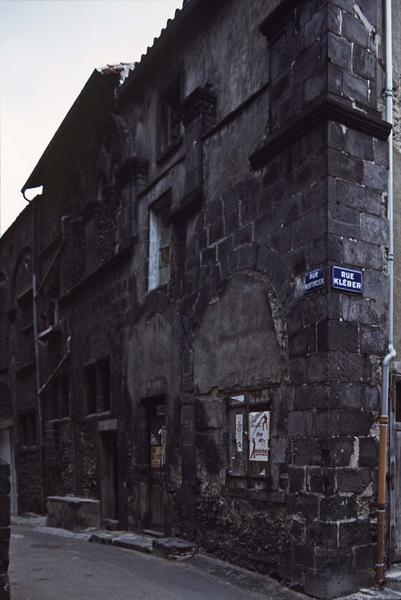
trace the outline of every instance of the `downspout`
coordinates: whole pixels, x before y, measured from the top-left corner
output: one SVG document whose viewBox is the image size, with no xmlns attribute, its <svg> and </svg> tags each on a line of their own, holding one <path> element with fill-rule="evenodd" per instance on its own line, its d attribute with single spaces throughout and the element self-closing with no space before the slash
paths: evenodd
<svg viewBox="0 0 401 600">
<path fill-rule="evenodd" d="M 33 250 L 32 273 L 33 330 L 34 340 L 35 370 L 35 388 L 37 408 L 38 424 L 38 443 L 40 459 L 41 483 L 41 508 L 43 513 L 45 509 L 44 483 L 44 463 L 43 440 L 43 415 L 40 388 L 39 346 L 38 337 L 37 299 L 37 219 L 36 200 L 41 194 L 30 200 L 25 196 L 25 189 L 21 192 L 24 198 L 29 204 L 33 201 L 32 208 L 32 242 Z"/>
<path fill-rule="evenodd" d="M 385 532 L 387 468 L 388 435 L 389 429 L 389 391 L 390 369 L 391 363 L 395 356 L 393 322 L 393 292 L 394 284 L 393 269 L 394 259 L 393 204 L 393 131 L 391 130 L 388 140 L 388 150 L 389 158 L 388 181 L 387 216 L 389 227 L 389 239 L 387 261 L 387 267 L 389 279 L 388 316 L 387 326 L 388 352 L 383 361 L 381 401 L 379 423 L 379 454 L 378 477 L 377 506 L 377 553 L 375 569 L 375 580 L 377 585 L 383 586 L 385 581 Z M 391 0 L 385 0 L 385 97 L 386 119 L 392 126 L 393 123 L 393 73 L 392 50 L 392 15 Z"/>
</svg>

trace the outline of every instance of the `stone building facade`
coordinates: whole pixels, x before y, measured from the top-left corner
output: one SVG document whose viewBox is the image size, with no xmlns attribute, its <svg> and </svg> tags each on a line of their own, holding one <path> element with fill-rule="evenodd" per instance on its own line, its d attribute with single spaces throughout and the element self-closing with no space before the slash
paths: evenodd
<svg viewBox="0 0 401 600">
<path fill-rule="evenodd" d="M 43 512 L 46 496 L 72 494 L 100 499 L 104 524 L 135 530 L 157 530 L 194 539 L 212 554 L 277 577 L 317 598 L 332 598 L 372 582 L 374 562 L 377 431 L 381 361 L 386 351 L 386 249 L 387 245 L 386 192 L 389 126 L 382 116 L 383 60 L 383 3 L 371 0 L 358 4 L 350 0 L 220 0 L 188 0 L 139 63 L 94 71 L 23 188 L 44 187 L 0 240 L 0 433 L 11 456 L 14 510 Z M 333 288 L 333 265 L 363 273 L 363 293 Z M 304 287 L 316 276 L 321 285 Z"/>
</svg>

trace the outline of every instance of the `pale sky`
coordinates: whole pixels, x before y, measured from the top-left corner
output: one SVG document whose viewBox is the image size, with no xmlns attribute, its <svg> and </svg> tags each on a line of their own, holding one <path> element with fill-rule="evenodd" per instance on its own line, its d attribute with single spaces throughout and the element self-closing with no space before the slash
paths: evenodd
<svg viewBox="0 0 401 600">
<path fill-rule="evenodd" d="M 181 8 L 183 0 L 0 0 L 0 111 L 1 169 L 0 192 L 1 210 L 0 229 L 3 234 L 26 204 L 19 192 L 69 109 L 94 69 L 107 64 L 136 61 L 159 34 L 167 19 L 173 17 L 176 8 Z"/>
</svg>

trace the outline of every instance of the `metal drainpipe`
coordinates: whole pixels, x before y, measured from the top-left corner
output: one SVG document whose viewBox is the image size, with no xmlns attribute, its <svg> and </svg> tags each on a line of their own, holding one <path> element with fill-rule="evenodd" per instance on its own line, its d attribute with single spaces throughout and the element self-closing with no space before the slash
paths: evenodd
<svg viewBox="0 0 401 600">
<path fill-rule="evenodd" d="M 44 513 L 45 507 L 45 497 L 44 490 L 45 486 L 44 475 L 43 429 L 43 415 L 40 388 L 41 387 L 40 380 L 39 354 L 38 333 L 37 304 L 37 218 L 36 205 L 35 201 L 41 194 L 30 200 L 25 196 L 25 191 L 22 191 L 23 198 L 30 204 L 33 200 L 32 211 L 32 242 L 33 250 L 32 273 L 32 291 L 33 313 L 33 327 L 34 343 L 35 365 L 35 388 L 37 404 L 38 422 L 39 426 L 38 431 L 38 444 L 40 456 L 41 480 L 41 508 Z"/>
<path fill-rule="evenodd" d="M 392 129 L 388 139 L 389 165 L 388 178 L 387 216 L 389 225 L 389 241 L 387 263 L 389 282 L 388 315 L 388 352 L 383 361 L 382 378 L 382 387 L 379 426 L 380 430 L 377 505 L 377 555 L 375 569 L 375 580 L 377 585 L 383 586 L 385 581 L 385 546 L 386 486 L 389 419 L 389 391 L 390 365 L 396 354 L 394 346 L 393 315 L 393 293 L 394 285 L 393 274 L 394 252 L 393 243 L 394 239 L 393 224 L 393 134 Z M 392 50 L 392 17 L 391 0 L 385 0 L 385 54 L 386 76 L 385 92 L 386 110 L 386 120 L 393 125 L 393 73 Z"/>
</svg>

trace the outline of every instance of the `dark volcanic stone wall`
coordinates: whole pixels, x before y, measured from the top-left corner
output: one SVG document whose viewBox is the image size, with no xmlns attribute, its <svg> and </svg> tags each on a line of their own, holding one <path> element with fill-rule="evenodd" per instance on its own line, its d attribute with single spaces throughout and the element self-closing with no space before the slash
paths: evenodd
<svg viewBox="0 0 401 600">
<path fill-rule="evenodd" d="M 10 483 L 9 479 L 10 475 L 9 466 L 3 463 L 0 463 L 0 548 L 0 600 L 9 600 L 10 596 L 10 587 L 8 574 L 9 560 L 10 528 Z"/>
<path fill-rule="evenodd" d="M 70 412 L 57 419 L 60 435 L 57 465 L 45 441 L 43 491 L 38 447 L 20 448 L 17 453 L 20 510 L 40 510 L 41 494 L 78 494 L 101 499 L 110 473 L 101 462 L 113 439 L 113 469 L 117 469 L 118 526 L 138 530 L 152 525 L 149 415 L 164 403 L 166 430 L 166 458 L 161 487 L 164 533 L 189 537 L 213 554 L 277 577 L 319 598 L 332 598 L 371 583 L 375 542 L 375 484 L 377 461 L 377 419 L 381 359 L 385 352 L 387 223 L 385 218 L 388 126 L 376 111 L 381 60 L 376 28 L 381 9 L 377 0 L 356 4 L 346 0 L 314 0 L 284 1 L 240 0 L 212 3 L 205 0 L 191 17 L 191 1 L 180 14 L 182 33 L 165 38 L 162 58 L 155 48 L 122 86 L 118 76 L 98 74 L 82 95 L 91 111 L 76 107 L 70 117 L 79 135 L 49 161 L 45 194 L 39 201 L 38 268 L 41 279 L 54 260 L 54 268 L 42 288 L 37 308 L 44 322 L 52 294 L 57 296 L 58 326 L 41 341 L 39 363 L 41 385 L 61 363 L 60 376 L 69 378 Z M 36 408 L 33 349 L 26 302 L 31 274 L 27 251 L 32 212 L 30 206 L 0 247 L 2 270 L 0 281 L 3 307 L 4 282 L 20 281 L 19 293 L 8 284 L 7 309 L 1 311 L 10 346 L 9 370 L 0 372 L 2 389 L 10 391 L 4 416 Z M 234 410 L 271 411 L 269 458 L 265 465 L 243 465 L 233 451 Z M 171 272 L 169 282 L 149 290 L 150 215 L 162 205 L 170 211 Z M 180 138 L 163 156 L 158 143 L 159 99 L 181 75 Z M 85 368 L 109 357 L 111 406 L 88 410 Z M 363 295 L 347 295 L 330 287 L 330 271 L 333 264 L 364 270 Z M 304 273 L 316 269 L 324 271 L 325 285 L 305 295 Z"/>
</svg>

